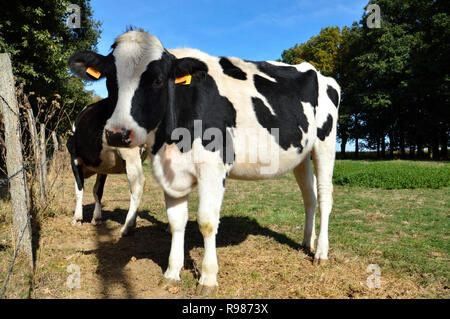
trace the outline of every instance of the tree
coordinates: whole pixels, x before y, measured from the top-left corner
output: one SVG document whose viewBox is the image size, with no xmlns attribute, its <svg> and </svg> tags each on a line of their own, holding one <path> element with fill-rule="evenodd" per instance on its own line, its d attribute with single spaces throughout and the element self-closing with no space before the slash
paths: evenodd
<svg viewBox="0 0 450 319">
<path fill-rule="evenodd" d="M 322 74 L 330 76 L 336 76 L 336 58 L 338 54 L 341 41 L 341 33 L 339 27 L 335 26 L 336 27 L 328 27 L 321 29 L 319 35 L 311 37 L 306 43 L 296 44 L 293 48 L 283 51 L 282 56 L 282 62 L 290 64 L 299 64 L 305 61 L 310 63 L 319 70 L 320 70 Z"/>
<path fill-rule="evenodd" d="M 51 97 L 56 93 L 60 95 L 63 102 L 72 101 L 74 110 L 80 110 L 91 101 L 91 92 L 84 91 L 84 84 L 77 78 L 71 77 L 68 71 L 67 61 L 70 55 L 77 50 L 95 50 L 100 33 L 100 23 L 93 18 L 93 14 L 88 0 L 67 1 L 63 0 L 38 0 L 22 1 L 3 2 L 0 14 L 0 52 L 7 52 L 12 56 L 13 70 L 19 81 L 24 81 L 27 92 L 35 92 L 35 96 Z M 66 24 L 67 12 L 67 6 L 72 3 L 79 5 L 81 10 L 81 29 L 69 29 Z"/>
</svg>

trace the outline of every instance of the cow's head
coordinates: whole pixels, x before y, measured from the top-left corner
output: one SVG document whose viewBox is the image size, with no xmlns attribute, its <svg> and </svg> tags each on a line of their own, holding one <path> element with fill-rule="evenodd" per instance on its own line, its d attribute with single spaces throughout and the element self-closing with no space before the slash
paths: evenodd
<svg viewBox="0 0 450 319">
<path fill-rule="evenodd" d="M 145 143 L 149 132 L 155 129 L 166 116 L 166 112 L 170 109 L 170 94 L 174 94 L 172 85 L 174 77 L 186 74 L 194 68 L 203 66 L 192 65 L 191 59 L 177 59 L 165 49 L 156 37 L 146 32 L 139 30 L 131 30 L 117 37 L 112 47 L 113 51 L 107 56 L 88 51 L 80 51 L 70 57 L 69 64 L 73 73 L 86 80 L 97 80 L 105 76 L 109 99 L 115 106 L 113 114 L 104 127 L 107 143 L 112 146 L 123 147 L 133 147 Z"/>
</svg>

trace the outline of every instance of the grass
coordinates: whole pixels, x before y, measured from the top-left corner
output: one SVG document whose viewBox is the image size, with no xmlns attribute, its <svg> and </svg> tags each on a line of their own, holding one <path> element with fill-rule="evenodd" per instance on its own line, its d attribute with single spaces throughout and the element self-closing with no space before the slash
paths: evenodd
<svg viewBox="0 0 450 319">
<path fill-rule="evenodd" d="M 431 188 L 435 189 L 450 186 L 450 163 L 418 162 L 400 160 L 392 161 L 380 161 L 376 162 L 364 161 L 355 161 L 347 160 L 345 161 L 337 161 L 334 173 L 333 181 L 335 185 L 368 187 L 372 188 L 397 189 Z"/>
<path fill-rule="evenodd" d="M 313 267 L 312 258 L 301 251 L 304 223 L 304 211 L 300 193 L 292 173 L 275 179 L 259 181 L 242 181 L 228 180 L 217 238 L 217 251 L 219 263 L 219 298 L 449 298 L 450 258 L 449 235 L 450 187 L 390 189 L 335 183 L 333 212 L 330 218 L 330 262 L 328 266 Z M 104 224 L 96 227 L 88 223 L 92 215 L 92 188 L 95 178 L 87 179 L 85 202 L 85 223 L 80 227 L 72 227 L 70 223 L 74 206 L 73 179 L 69 171 L 64 174 L 57 201 L 52 205 L 52 212 L 41 219 L 39 236 L 40 240 L 34 284 L 30 293 L 28 277 L 16 268 L 7 291 L 7 298 L 124 298 L 194 298 L 203 254 L 203 243 L 195 218 L 199 196 L 195 190 L 189 200 L 190 217 L 186 231 L 185 266 L 181 273 L 180 291 L 174 294 L 158 289 L 157 285 L 166 267 L 170 245 L 170 235 L 166 231 L 166 218 L 162 191 L 151 176 L 149 165 L 145 164 L 147 181 L 134 236 L 121 238 L 118 234 L 128 208 L 128 188 L 125 176 L 110 176 L 106 182 L 104 200 Z M 441 172 L 449 163 L 411 162 L 406 161 L 374 162 L 337 161 L 335 173 L 340 178 L 353 172 L 388 169 L 394 167 L 422 174 L 421 167 Z M 0 287 L 3 283 L 12 255 L 9 203 L 4 199 L 0 204 Z M 72 263 L 79 265 L 82 273 L 82 288 L 73 290 L 66 287 L 67 267 Z M 369 289 L 366 284 L 368 264 L 379 264 L 382 274 L 382 289 Z"/>
</svg>

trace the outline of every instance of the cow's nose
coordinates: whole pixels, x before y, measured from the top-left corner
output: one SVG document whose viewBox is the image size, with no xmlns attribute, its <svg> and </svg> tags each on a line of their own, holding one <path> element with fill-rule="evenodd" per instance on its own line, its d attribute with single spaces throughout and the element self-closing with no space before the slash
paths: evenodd
<svg viewBox="0 0 450 319">
<path fill-rule="evenodd" d="M 124 128 L 123 128 L 119 130 L 113 130 L 115 129 L 110 130 L 106 129 L 105 132 L 106 138 L 108 145 L 118 147 L 127 147 L 130 145 L 131 141 L 132 131 Z"/>
</svg>

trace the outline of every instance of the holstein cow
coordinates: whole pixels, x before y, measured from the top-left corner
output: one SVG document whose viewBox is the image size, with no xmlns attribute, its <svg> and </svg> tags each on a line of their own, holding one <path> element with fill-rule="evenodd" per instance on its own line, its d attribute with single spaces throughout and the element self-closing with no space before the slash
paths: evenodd
<svg viewBox="0 0 450 319">
<path fill-rule="evenodd" d="M 164 190 L 167 213 L 172 235 L 172 241 L 168 268 L 164 275 L 166 282 L 181 280 L 179 274 L 184 262 L 184 234 L 188 216 L 188 195 L 197 184 L 199 199 L 197 220 L 204 239 L 205 252 L 197 291 L 202 295 L 214 292 L 218 284 L 216 278 L 218 270 L 215 240 L 219 222 L 219 215 L 227 177 L 246 180 L 272 178 L 293 170 L 303 196 L 306 214 L 303 246 L 309 250 L 313 249 L 315 240 L 314 221 L 317 192 L 321 217 L 318 243 L 314 258 L 318 262 L 328 259 L 328 221 L 332 206 L 332 176 L 335 157 L 335 143 L 340 89 L 335 80 L 322 75 L 308 62 L 293 66 L 275 62 L 254 62 L 232 57 L 217 57 L 192 49 L 167 50 L 156 37 L 142 30 L 131 30 L 116 38 L 111 53 L 105 56 L 92 52 L 77 52 L 69 60 L 72 72 L 86 79 L 95 79 L 89 74 L 94 72 L 99 77 L 106 77 L 110 106 L 115 109 L 104 128 L 108 144 L 113 146 L 132 147 L 147 142 L 150 148 L 154 176 Z M 317 182 L 310 161 L 311 154 L 317 174 Z"/>
<path fill-rule="evenodd" d="M 107 98 L 85 108 L 77 117 L 72 129 L 74 134 L 68 137 L 67 147 L 71 157 L 72 170 L 75 178 L 76 206 L 73 222 L 74 225 L 81 224 L 83 217 L 83 203 L 84 180 L 92 175 L 97 174 L 96 182 L 93 191 L 95 202 L 92 224 L 98 224 L 102 217 L 101 210 L 101 201 L 105 182 L 108 174 L 127 174 L 130 187 L 130 205 L 125 224 L 121 230 L 121 235 L 126 235 L 131 228 L 135 226 L 137 211 L 140 202 L 145 180 L 142 168 L 142 163 L 149 154 L 144 146 L 131 148 L 119 148 L 107 145 L 104 135 L 104 128 L 109 117 L 113 114 L 114 108 Z"/>
</svg>

